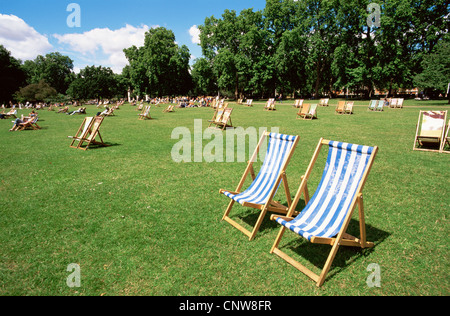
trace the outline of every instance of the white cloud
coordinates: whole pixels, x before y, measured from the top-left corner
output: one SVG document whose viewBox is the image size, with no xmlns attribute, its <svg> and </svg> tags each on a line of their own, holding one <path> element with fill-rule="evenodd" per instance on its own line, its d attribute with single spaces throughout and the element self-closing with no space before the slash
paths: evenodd
<svg viewBox="0 0 450 316">
<path fill-rule="evenodd" d="M 114 72 L 120 73 L 124 67 L 128 62 L 123 51 L 124 48 L 128 48 L 134 45 L 138 47 L 143 46 L 144 42 L 145 34 L 150 28 L 146 25 L 139 27 L 135 27 L 128 24 L 124 27 L 116 30 L 112 30 L 108 28 L 97 28 L 80 34 L 76 33 L 66 34 L 62 35 L 56 34 L 54 36 L 60 44 L 67 45 L 69 50 L 81 54 L 80 59 L 84 59 L 86 64 L 92 64 L 101 65 L 107 67 L 111 67 Z"/>
<path fill-rule="evenodd" d="M 196 44 L 200 44 L 200 31 L 197 26 L 198 25 L 193 25 L 189 30 L 189 35 L 190 33 L 192 43 Z"/>
<path fill-rule="evenodd" d="M 10 51 L 13 57 L 23 60 L 35 59 L 39 55 L 44 55 L 49 52 L 53 47 L 49 42 L 47 37 L 37 32 L 34 28 L 30 26 L 22 19 L 14 15 L 8 15 L 0 14 L 0 44 Z"/>
</svg>

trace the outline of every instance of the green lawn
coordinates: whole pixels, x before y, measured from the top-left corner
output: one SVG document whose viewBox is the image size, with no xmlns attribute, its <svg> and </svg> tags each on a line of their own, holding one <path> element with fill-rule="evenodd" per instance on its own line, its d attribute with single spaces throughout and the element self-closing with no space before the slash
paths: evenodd
<svg viewBox="0 0 450 316">
<path fill-rule="evenodd" d="M 367 112 L 368 102 L 357 101 L 352 116 L 334 115 L 337 102 L 334 98 L 328 107 L 319 107 L 317 121 L 296 120 L 296 111 L 288 100 L 278 105 L 275 112 L 263 112 L 263 102 L 257 102 L 250 108 L 231 102 L 233 126 L 279 128 L 280 133 L 300 135 L 300 141 L 286 173 L 293 196 L 320 137 L 380 147 L 364 190 L 364 198 L 368 240 L 375 242 L 375 248 L 363 250 L 341 247 L 323 287 L 319 288 L 307 277 L 269 251 L 278 232 L 278 226 L 267 217 L 254 241 L 249 242 L 246 236 L 221 219 L 229 200 L 217 192 L 222 188 L 234 190 L 246 166 L 245 162 L 205 162 L 177 163 L 172 160 L 171 149 L 179 140 L 170 138 L 174 127 L 186 127 L 193 131 L 195 119 L 201 119 L 204 131 L 214 112 L 209 108 L 176 109 L 175 113 L 163 113 L 163 107 L 152 107 L 153 120 L 139 121 L 135 107 L 126 104 L 105 120 L 100 128 L 103 139 L 112 146 L 84 151 L 70 148 L 67 136 L 76 134 L 84 115 L 69 116 L 46 110 L 39 111 L 41 131 L 8 132 L 12 120 L 0 120 L 1 155 L 0 188 L 0 295 L 326 295 L 450 295 L 449 258 L 449 154 L 412 151 L 419 109 L 450 110 L 445 101 L 406 101 L 403 109 L 386 109 L 382 112 Z M 312 245 L 290 233 L 286 233 L 280 247 L 316 271 L 321 270 L 330 246 Z M 231 215 L 249 227 L 256 219 L 258 212 L 236 205 Z M 370 288 L 365 282 L 370 274 L 366 269 L 372 262 L 381 266 L 381 287 Z M 81 267 L 81 287 L 70 287 L 65 283 L 71 273 L 67 268 L 73 262 Z M 309 185 L 310 193 L 317 184 L 321 171 L 318 163 Z M 356 214 L 349 229 L 358 230 L 358 219 Z M 99 110 L 89 105 L 86 113 L 93 115 Z M 279 194 L 279 198 L 283 204 L 286 198 Z M 203 140 L 204 148 L 211 140 Z"/>
</svg>

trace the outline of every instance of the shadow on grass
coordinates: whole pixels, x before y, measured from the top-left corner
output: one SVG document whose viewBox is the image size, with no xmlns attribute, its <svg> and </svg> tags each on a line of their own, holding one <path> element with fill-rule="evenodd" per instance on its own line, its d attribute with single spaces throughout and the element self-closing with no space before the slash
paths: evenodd
<svg viewBox="0 0 450 316">
<path fill-rule="evenodd" d="M 390 233 L 371 226 L 366 223 L 366 231 L 367 241 L 374 243 L 374 247 L 362 249 L 357 247 L 340 246 L 338 251 L 335 257 L 329 272 L 326 278 L 328 280 L 332 278 L 338 273 L 346 269 L 355 261 L 362 256 L 366 257 L 376 250 L 377 246 L 390 236 Z M 295 260 L 299 261 L 317 274 L 320 274 L 331 250 L 331 245 L 313 244 L 301 237 L 300 237 L 285 244 L 281 240 L 280 249 L 289 250 L 296 254 Z M 352 219 L 347 230 L 348 234 L 359 237 L 359 220 Z M 286 230 L 286 234 L 292 231 Z M 306 260 L 308 263 L 304 264 Z"/>
<path fill-rule="evenodd" d="M 351 247 L 341 246 L 338 251 L 329 272 L 327 276 L 327 280 L 334 277 L 338 273 L 345 269 L 362 256 L 369 256 L 375 250 L 377 246 L 390 236 L 390 233 L 379 229 L 366 223 L 366 231 L 367 241 L 374 243 L 374 247 L 362 249 L 357 247 Z M 309 268 L 319 274 L 323 267 L 331 250 L 331 245 L 313 244 L 302 237 L 297 235 L 289 230 L 286 230 L 285 236 L 288 234 L 296 235 L 298 238 L 287 243 L 283 244 L 283 238 L 280 244 L 280 249 L 288 250 L 296 254 L 294 259 L 298 261 L 309 261 Z M 278 230 L 281 226 L 277 223 L 269 219 L 271 212 L 268 212 L 257 234 L 256 238 L 260 238 L 274 230 Z M 250 226 L 254 226 L 260 214 L 259 210 L 248 209 L 247 212 L 236 215 L 237 218 Z M 350 223 L 347 229 L 347 233 L 354 236 L 359 237 L 359 220 L 355 219 L 351 219 Z M 302 210 L 305 205 L 303 200 L 300 200 L 296 210 Z"/>
</svg>

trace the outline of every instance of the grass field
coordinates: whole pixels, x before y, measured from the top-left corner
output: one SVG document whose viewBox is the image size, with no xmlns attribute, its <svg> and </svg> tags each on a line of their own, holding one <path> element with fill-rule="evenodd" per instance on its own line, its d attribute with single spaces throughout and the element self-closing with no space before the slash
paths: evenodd
<svg viewBox="0 0 450 316">
<path fill-rule="evenodd" d="M 81 151 L 69 147 L 68 135 L 74 135 L 83 120 L 83 115 L 70 116 L 46 110 L 39 111 L 41 131 L 9 132 L 12 120 L 0 120 L 1 155 L 0 188 L 0 295 L 186 295 L 190 296 L 243 295 L 450 295 L 449 256 L 449 229 L 450 183 L 449 170 L 450 154 L 412 151 L 419 109 L 450 110 L 445 101 L 406 101 L 403 109 L 386 109 L 382 112 L 367 112 L 368 101 L 357 101 L 352 116 L 334 115 L 337 100 L 331 100 L 331 107 L 319 107 L 317 121 L 296 120 L 296 111 L 287 100 L 273 112 L 263 111 L 263 102 L 257 102 L 250 108 L 231 102 L 233 126 L 279 128 L 280 133 L 300 135 L 300 141 L 287 170 L 291 194 L 295 193 L 320 137 L 329 139 L 380 147 L 364 190 L 364 198 L 368 240 L 375 243 L 375 248 L 362 250 L 341 247 L 323 287 L 319 288 L 307 277 L 269 251 L 278 232 L 278 226 L 267 217 L 254 241 L 249 242 L 246 236 L 221 219 L 229 200 L 217 192 L 222 188 L 234 190 L 246 166 L 246 162 L 173 162 L 170 151 L 179 140 L 170 138 L 175 127 L 186 127 L 193 131 L 195 119 L 201 119 L 204 131 L 214 112 L 209 108 L 176 109 L 175 113 L 163 113 L 163 107 L 152 107 L 153 120 L 139 121 L 135 107 L 126 104 L 105 120 L 100 128 L 103 139 L 112 146 Z M 317 272 L 323 267 L 330 246 L 313 245 L 287 232 L 280 247 Z M 239 205 L 234 207 L 232 217 L 251 228 L 259 213 Z M 373 262 L 381 267 L 381 287 L 370 287 L 365 283 L 371 272 L 366 269 Z M 81 287 L 69 287 L 66 282 L 72 272 L 66 269 L 73 262 L 81 268 Z M 319 164 L 308 185 L 311 193 L 317 185 L 321 172 Z M 357 215 L 350 225 L 351 232 L 358 229 Z M 88 117 L 99 111 L 93 106 L 87 106 Z M 287 200 L 280 192 L 279 198 L 283 204 Z M 203 140 L 204 149 L 210 140 Z M 19 114 L 30 112 L 22 109 Z"/>
</svg>

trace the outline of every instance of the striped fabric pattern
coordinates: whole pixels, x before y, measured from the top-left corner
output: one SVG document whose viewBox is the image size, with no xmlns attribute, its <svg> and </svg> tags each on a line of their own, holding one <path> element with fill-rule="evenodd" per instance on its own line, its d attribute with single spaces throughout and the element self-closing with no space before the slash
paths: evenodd
<svg viewBox="0 0 450 316">
<path fill-rule="evenodd" d="M 356 192 L 374 149 L 373 147 L 357 145 L 346 143 L 331 141 L 329 144 L 329 153 L 320 184 L 304 210 L 293 220 L 288 222 L 278 218 L 277 222 L 309 240 L 314 236 L 331 238 L 338 234 L 342 226 L 346 216 L 355 197 Z"/>
<path fill-rule="evenodd" d="M 288 157 L 294 143 L 296 136 L 274 133 L 270 133 L 269 138 L 269 142 L 264 162 L 257 176 L 248 189 L 241 193 L 236 195 L 229 192 L 224 192 L 225 195 L 241 204 L 247 202 L 257 204 L 264 204 L 266 203 L 273 188 L 282 170 L 282 166 Z"/>
</svg>

